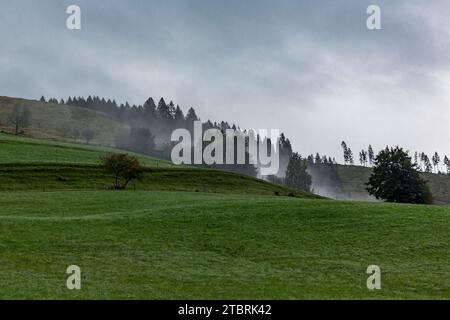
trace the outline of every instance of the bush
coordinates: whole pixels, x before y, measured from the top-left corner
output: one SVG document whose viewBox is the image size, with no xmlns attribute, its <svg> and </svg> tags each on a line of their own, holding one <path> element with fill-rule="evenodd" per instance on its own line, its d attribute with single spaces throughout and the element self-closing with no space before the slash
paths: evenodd
<svg viewBox="0 0 450 320">
<path fill-rule="evenodd" d="M 133 156 L 126 154 L 112 154 L 101 158 L 101 166 L 108 172 L 112 173 L 114 176 L 114 182 L 113 187 L 117 190 L 125 189 L 129 183 L 131 181 L 135 179 L 141 179 L 144 172 L 144 168 L 140 164 L 137 158 Z"/>
</svg>

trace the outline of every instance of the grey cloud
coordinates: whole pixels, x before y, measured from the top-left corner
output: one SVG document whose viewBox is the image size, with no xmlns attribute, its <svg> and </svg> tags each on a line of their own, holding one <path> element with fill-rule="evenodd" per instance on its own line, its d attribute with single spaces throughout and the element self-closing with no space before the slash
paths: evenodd
<svg viewBox="0 0 450 320">
<path fill-rule="evenodd" d="M 7 0 L 0 3 L 0 94 L 37 98 L 42 94 L 59 97 L 94 94 L 140 104 L 149 96 L 164 96 L 185 107 L 194 106 L 203 119 L 228 120 L 244 127 L 278 127 L 294 140 L 294 147 L 303 153 L 319 152 L 340 155 L 339 144 L 343 138 L 355 149 L 365 147 L 369 142 L 380 148 L 387 144 L 402 144 L 411 149 L 450 151 L 450 143 L 440 138 L 431 143 L 424 132 L 436 131 L 441 136 L 448 135 L 447 126 L 450 114 L 446 106 L 450 99 L 444 88 L 450 84 L 449 62 L 450 23 L 445 15 L 450 6 L 443 2 L 381 0 L 383 31 L 367 31 L 365 8 L 374 1 L 351 0 L 323 1 L 215 0 L 151 1 L 143 0 L 121 1 L 115 0 L 75 1 L 83 10 L 83 31 L 71 32 L 65 29 L 65 8 L 74 1 L 42 0 Z M 423 123 L 431 114 L 440 115 L 429 123 Z"/>
</svg>

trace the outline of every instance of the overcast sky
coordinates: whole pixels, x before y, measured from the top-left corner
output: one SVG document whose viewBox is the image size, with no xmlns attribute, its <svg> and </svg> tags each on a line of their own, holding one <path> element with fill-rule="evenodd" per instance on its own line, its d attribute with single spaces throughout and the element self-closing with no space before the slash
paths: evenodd
<svg viewBox="0 0 450 320">
<path fill-rule="evenodd" d="M 355 153 L 370 143 L 377 149 L 389 145 L 400 145 L 412 150 L 450 154 L 450 9 L 449 1 L 397 1 L 331 0 L 327 1 L 239 0 L 97 0 L 93 1 L 81 0 L 2 0 L 0 4 L 0 95 L 30 98 L 98 95 L 141 105 L 150 95 L 156 99 L 163 96 L 184 108 L 194 107 L 203 120 L 227 120 L 243 127 L 262 128 L 280 128 L 293 141 L 294 149 L 304 154 L 318 152 L 341 158 L 340 143 L 344 138 Z M 66 28 L 66 7 L 71 4 L 80 5 L 82 12 L 82 31 L 71 31 Z M 382 12 L 382 30 L 369 31 L 366 26 L 366 9 L 371 3 L 380 5 Z"/>
</svg>

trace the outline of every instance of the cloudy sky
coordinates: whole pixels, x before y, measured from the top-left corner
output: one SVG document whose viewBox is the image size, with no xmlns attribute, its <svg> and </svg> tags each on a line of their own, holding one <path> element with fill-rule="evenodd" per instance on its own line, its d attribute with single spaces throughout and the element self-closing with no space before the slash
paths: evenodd
<svg viewBox="0 0 450 320">
<path fill-rule="evenodd" d="M 243 127 L 262 128 L 281 128 L 293 141 L 294 148 L 304 154 L 320 152 L 341 158 L 340 143 L 344 138 L 356 153 L 370 143 L 377 149 L 389 145 L 400 145 L 412 150 L 450 154 L 450 20 L 448 16 L 450 1 L 400 1 L 330 0 L 326 1 L 250 0 L 94 0 L 2 0 L 0 4 L 0 95 L 30 98 L 98 95 L 141 105 L 149 96 L 171 100 L 185 108 L 194 107 L 203 120 L 227 120 Z M 71 31 L 66 28 L 66 7 L 72 4 L 80 5 L 82 12 L 82 31 Z M 369 31 L 366 26 L 366 9 L 371 4 L 378 4 L 382 11 L 382 30 Z"/>
</svg>

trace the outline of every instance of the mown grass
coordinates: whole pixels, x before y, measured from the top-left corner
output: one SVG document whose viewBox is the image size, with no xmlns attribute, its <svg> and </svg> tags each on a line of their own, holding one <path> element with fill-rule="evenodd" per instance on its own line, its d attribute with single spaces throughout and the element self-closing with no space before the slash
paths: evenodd
<svg viewBox="0 0 450 320">
<path fill-rule="evenodd" d="M 230 195 L 177 192 L 131 192 L 94 191 L 90 192 L 1 192 L 0 223 L 0 299 L 297 299 L 422 298 L 450 298 L 449 258 L 450 250 L 450 207 L 376 204 L 322 200 L 308 200 L 283 197 Z M 382 290 L 370 292 L 366 287 L 366 267 L 372 264 L 380 265 L 382 272 Z M 82 271 L 82 290 L 70 292 L 66 287 L 66 267 L 73 264 L 80 266 Z"/>
</svg>

